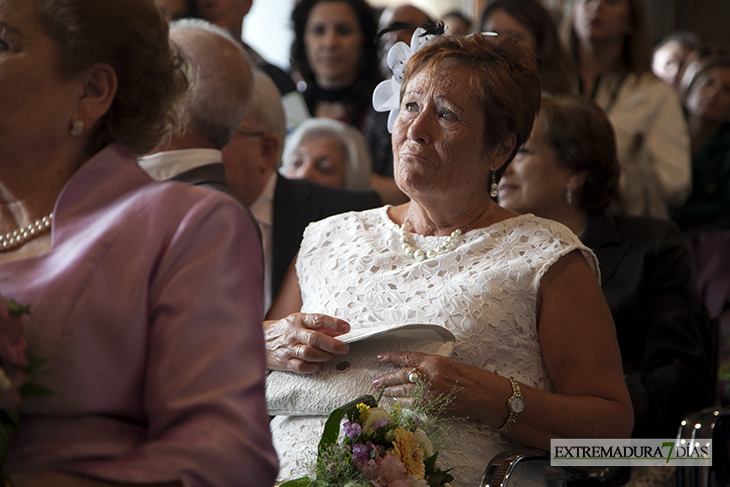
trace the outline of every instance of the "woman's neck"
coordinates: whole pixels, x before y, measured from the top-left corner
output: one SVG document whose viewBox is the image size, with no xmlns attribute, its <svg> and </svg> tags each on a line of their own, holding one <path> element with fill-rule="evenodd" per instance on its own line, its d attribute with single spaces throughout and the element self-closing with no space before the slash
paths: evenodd
<svg viewBox="0 0 730 487">
<path fill-rule="evenodd" d="M 688 125 L 691 141 L 691 150 L 693 154 L 702 148 L 714 135 L 720 131 L 723 125 L 723 122 L 713 121 L 709 121 L 703 117 L 690 114 L 688 117 Z"/>
<path fill-rule="evenodd" d="M 349 75 L 332 78 L 320 76 L 316 77 L 316 81 L 317 85 L 320 89 L 329 90 L 341 90 L 346 89 L 353 85 L 356 79 L 356 75 Z"/>
<path fill-rule="evenodd" d="M 561 219 L 555 221 L 558 221 L 566 226 L 576 234 L 577 236 L 582 238 L 582 235 L 585 229 L 587 222 L 587 216 L 585 213 L 578 211 L 574 211 L 567 214 Z"/>
<path fill-rule="evenodd" d="M 408 230 L 413 233 L 429 236 L 446 236 L 451 234 L 454 230 L 466 227 L 473 229 L 488 226 L 507 217 L 502 213 L 509 212 L 498 206 L 488 197 L 477 203 L 467 206 L 446 207 L 438 205 L 425 205 L 416 201 L 412 201 L 396 208 L 393 215 L 396 223 L 401 224 L 408 220 Z"/>
<path fill-rule="evenodd" d="M 593 91 L 597 80 L 600 75 L 612 68 L 620 57 L 623 46 L 623 40 L 616 41 L 594 42 L 588 41 L 581 43 L 579 49 L 579 75 L 582 81 L 584 95 L 590 95 Z"/>
<path fill-rule="evenodd" d="M 26 226 L 52 212 L 57 198 L 66 183 L 80 166 L 85 162 L 86 158 L 81 156 L 80 147 L 69 153 L 74 156 L 52 159 L 50 155 L 47 159 L 30 157 L 27 151 L 25 156 L 7 157 L 0 166 L 0 233 L 4 234 Z M 60 156 L 63 152 L 59 150 L 55 156 Z"/>
</svg>

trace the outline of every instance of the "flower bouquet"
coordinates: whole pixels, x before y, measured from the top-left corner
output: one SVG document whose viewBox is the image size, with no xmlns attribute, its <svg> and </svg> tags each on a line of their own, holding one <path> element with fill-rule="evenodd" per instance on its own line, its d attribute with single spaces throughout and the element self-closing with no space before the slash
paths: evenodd
<svg viewBox="0 0 730 487">
<path fill-rule="evenodd" d="M 415 407 L 407 409 L 397 404 L 388 410 L 378 406 L 379 401 L 370 395 L 364 395 L 333 411 L 326 422 L 318 450 L 318 455 L 314 468 L 316 475 L 314 479 L 304 477 L 283 483 L 280 487 L 432 487 L 449 486 L 454 477 L 448 471 L 441 468 L 437 462 L 438 452 L 434 448 L 428 434 L 438 430 L 438 417 L 453 397 L 440 398 L 433 402 L 414 401 Z M 341 423 L 344 428 L 344 435 L 340 436 Z"/>
<path fill-rule="evenodd" d="M 23 339 L 21 317 L 30 314 L 30 306 L 22 306 L 11 300 L 4 300 L 0 297 L 0 361 L 2 365 L 20 367 L 27 378 L 19 392 L 20 398 L 52 395 L 51 391 L 30 379 L 43 372 L 45 361 L 38 357 L 26 351 L 26 345 Z M 17 404 L 8 405 L 0 401 L 0 471 L 12 435 L 19 422 L 19 415 L 15 409 Z M 4 369 L 0 365 L 0 394 L 11 393 L 12 384 Z"/>
</svg>

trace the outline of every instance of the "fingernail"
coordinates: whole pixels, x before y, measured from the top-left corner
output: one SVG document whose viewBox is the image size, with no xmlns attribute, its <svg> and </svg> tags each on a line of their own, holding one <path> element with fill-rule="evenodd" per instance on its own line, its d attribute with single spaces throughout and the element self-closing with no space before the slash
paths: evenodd
<svg viewBox="0 0 730 487">
<path fill-rule="evenodd" d="M 340 347 L 340 352 L 341 354 L 345 354 L 349 352 L 349 345 L 345 344 L 343 344 L 345 345 Z"/>
<path fill-rule="evenodd" d="M 378 360 L 383 361 L 385 359 L 385 355 L 381 354 L 380 354 L 378 355 L 377 356 Z"/>
<path fill-rule="evenodd" d="M 340 331 L 343 331 L 341 332 L 346 333 L 350 331 L 350 325 L 348 324 L 344 324 L 340 326 Z"/>
<path fill-rule="evenodd" d="M 380 387 L 380 381 L 376 379 L 376 380 L 373 381 L 373 387 L 377 389 L 381 388 Z"/>
</svg>

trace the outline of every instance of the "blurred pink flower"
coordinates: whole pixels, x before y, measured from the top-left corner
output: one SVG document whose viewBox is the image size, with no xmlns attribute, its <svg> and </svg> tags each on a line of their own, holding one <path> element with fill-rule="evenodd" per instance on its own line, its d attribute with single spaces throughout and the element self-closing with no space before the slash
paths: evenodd
<svg viewBox="0 0 730 487">
<path fill-rule="evenodd" d="M 405 467 L 394 455 L 388 454 L 377 462 L 372 460 L 365 467 L 362 471 L 363 477 L 370 481 L 374 487 L 410 487 L 410 480 Z"/>
</svg>

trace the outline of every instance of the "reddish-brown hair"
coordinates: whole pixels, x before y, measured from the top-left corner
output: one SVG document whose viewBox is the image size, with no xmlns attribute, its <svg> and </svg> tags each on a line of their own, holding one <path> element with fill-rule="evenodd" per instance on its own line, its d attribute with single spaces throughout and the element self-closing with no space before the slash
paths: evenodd
<svg viewBox="0 0 730 487">
<path fill-rule="evenodd" d="M 475 34 L 467 36 L 441 36 L 430 42 L 410 58 L 405 70 L 401 88 L 401 98 L 410 79 L 423 69 L 434 71 L 439 63 L 445 60 L 455 60 L 471 68 L 473 73 L 471 85 L 464 88 L 476 91 L 476 102 L 480 103 L 485 112 L 484 144 L 488 151 L 493 149 L 513 135 L 516 139 L 516 146 L 507 161 L 497 173 L 499 177 L 519 148 L 528 138 L 540 106 L 540 82 L 533 55 L 520 41 L 511 36 L 492 36 Z"/>
</svg>

